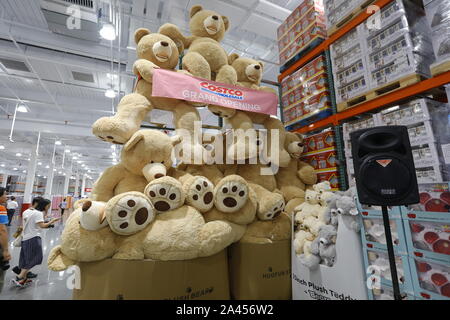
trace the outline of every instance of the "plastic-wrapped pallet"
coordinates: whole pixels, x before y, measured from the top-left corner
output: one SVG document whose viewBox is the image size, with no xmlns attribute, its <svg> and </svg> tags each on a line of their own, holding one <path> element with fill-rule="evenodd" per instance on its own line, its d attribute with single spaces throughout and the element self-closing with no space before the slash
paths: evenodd
<svg viewBox="0 0 450 320">
<path fill-rule="evenodd" d="M 447 105 L 430 99 L 423 98 L 414 100 L 406 104 L 381 111 L 378 115 L 380 125 L 404 125 L 408 127 L 408 132 L 416 169 L 417 178 L 419 183 L 427 183 L 442 182 L 449 178 L 449 166 L 446 154 L 450 141 L 450 135 L 449 118 L 450 112 Z"/>
<path fill-rule="evenodd" d="M 312 45 L 316 39 L 323 39 L 326 37 L 324 11 L 323 8 L 323 0 L 303 0 L 301 3 L 280 26 L 277 31 L 278 37 L 278 43 L 280 55 L 280 62 L 282 66 L 291 59 L 298 53 Z"/>
<path fill-rule="evenodd" d="M 327 75 L 324 56 L 320 56 L 282 80 L 282 95 L 283 113 L 285 126 L 290 126 L 302 120 L 307 118 L 311 115 L 319 113 L 320 111 L 331 110 L 331 103 L 329 93 Z"/>
<path fill-rule="evenodd" d="M 324 0 L 325 13 L 326 17 L 326 26 L 328 31 L 328 35 L 333 34 L 337 29 L 341 27 L 362 10 L 368 6 L 374 0 Z"/>
<path fill-rule="evenodd" d="M 381 9 L 378 15 L 362 24 L 362 33 L 365 39 L 365 45 L 367 49 L 367 57 L 368 71 L 370 75 L 370 85 L 372 89 L 376 89 L 387 84 L 400 81 L 399 86 L 412 84 L 420 80 L 419 76 L 430 77 L 430 66 L 435 60 L 432 48 L 431 31 L 428 26 L 423 9 L 410 1 L 400 0 L 395 0 Z"/>
<path fill-rule="evenodd" d="M 433 74 L 438 74 L 450 70 L 450 1 L 446 0 L 425 0 L 424 3 L 429 26 L 432 31 L 432 38 L 433 46 L 436 57 L 436 63 L 433 64 L 431 68 Z"/>
<path fill-rule="evenodd" d="M 358 26 L 331 45 L 331 56 L 335 91 L 336 93 L 336 101 L 338 104 L 344 101 L 350 100 L 368 91 L 369 89 L 369 77 L 366 59 L 366 50 L 364 46 L 364 41 L 361 41 L 362 37 L 362 30 L 360 26 Z"/>
</svg>

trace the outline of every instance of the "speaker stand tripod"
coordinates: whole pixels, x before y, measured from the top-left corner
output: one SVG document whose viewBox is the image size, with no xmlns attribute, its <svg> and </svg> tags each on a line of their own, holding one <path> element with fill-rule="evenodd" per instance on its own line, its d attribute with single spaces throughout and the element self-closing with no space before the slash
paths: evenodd
<svg viewBox="0 0 450 320">
<path fill-rule="evenodd" d="M 383 220 L 385 232 L 386 241 L 390 268 L 392 283 L 394 295 L 394 300 L 402 300 L 402 295 L 401 297 L 400 291 L 398 277 L 396 264 L 393 244 L 391 231 L 388 210 L 388 206 L 382 206 L 382 210 Z"/>
</svg>

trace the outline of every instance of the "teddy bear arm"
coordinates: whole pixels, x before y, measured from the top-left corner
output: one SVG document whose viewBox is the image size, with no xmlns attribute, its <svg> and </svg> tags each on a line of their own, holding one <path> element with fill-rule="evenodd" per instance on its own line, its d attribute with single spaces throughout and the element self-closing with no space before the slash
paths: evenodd
<svg viewBox="0 0 450 320">
<path fill-rule="evenodd" d="M 307 185 L 313 185 L 317 183 L 317 176 L 315 171 L 313 167 L 307 163 L 306 162 L 298 161 L 297 171 L 297 175 L 300 180 Z"/>
<path fill-rule="evenodd" d="M 74 263 L 76 262 L 69 258 L 64 254 L 63 255 L 60 244 L 52 249 L 48 257 L 47 263 L 49 270 L 56 271 L 61 271 L 65 270 L 70 266 L 76 264 Z"/>
<path fill-rule="evenodd" d="M 288 167 L 291 159 L 289 154 L 285 148 L 286 132 L 283 123 L 279 119 L 272 117 L 268 117 L 263 124 L 268 131 L 267 136 L 267 147 L 265 148 L 269 153 L 270 160 L 281 167 Z M 276 155 L 272 155 L 272 149 L 275 149 L 276 147 L 278 154 Z"/>
<path fill-rule="evenodd" d="M 95 184 L 92 194 L 92 199 L 96 201 L 102 201 L 106 202 L 110 200 L 110 199 L 114 197 L 114 190 L 119 182 L 124 178 L 124 170 L 119 166 L 114 166 L 105 170 L 101 176 Z"/>
<path fill-rule="evenodd" d="M 133 65 L 133 73 L 138 76 L 140 75 L 144 80 L 150 83 L 152 83 L 153 79 L 153 74 L 154 70 L 159 68 L 157 65 L 152 62 L 148 60 L 142 59 L 137 59 Z"/>
<path fill-rule="evenodd" d="M 170 23 L 167 23 L 162 25 L 159 29 L 158 33 L 162 34 L 170 38 L 177 43 L 178 41 L 182 43 L 183 44 L 185 49 L 188 49 L 192 43 L 196 38 L 195 36 L 184 36 L 178 26 L 175 25 Z"/>
</svg>

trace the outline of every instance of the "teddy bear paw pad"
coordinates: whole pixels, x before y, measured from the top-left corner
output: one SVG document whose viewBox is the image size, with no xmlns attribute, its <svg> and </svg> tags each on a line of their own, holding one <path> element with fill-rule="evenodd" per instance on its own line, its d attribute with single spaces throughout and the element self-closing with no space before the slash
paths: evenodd
<svg viewBox="0 0 450 320">
<path fill-rule="evenodd" d="M 214 188 L 213 184 L 207 178 L 203 177 L 196 177 L 195 179 L 189 188 L 187 196 L 187 203 L 197 209 L 201 212 L 207 212 L 213 207 L 214 203 L 214 193 L 213 195 Z"/>
<path fill-rule="evenodd" d="M 279 216 L 283 211 L 285 206 L 285 202 L 283 200 L 279 200 L 266 212 L 258 212 L 258 216 L 260 220 L 272 220 Z"/>
<path fill-rule="evenodd" d="M 184 202 L 184 200 L 182 196 L 182 192 L 178 186 L 169 182 L 162 182 L 160 183 L 153 183 L 147 186 L 145 193 L 149 198 L 157 212 L 160 213 L 176 209 L 182 206 Z"/>
<path fill-rule="evenodd" d="M 235 212 L 240 209 L 246 204 L 248 197 L 249 192 L 248 187 L 244 184 L 240 182 L 236 181 L 230 181 L 223 184 L 222 186 L 218 185 L 217 191 L 216 193 L 215 204 L 218 209 L 224 212 Z"/>
<path fill-rule="evenodd" d="M 134 234 L 143 229 L 151 222 L 154 220 L 154 208 L 151 202 L 145 198 L 131 195 L 124 195 L 112 208 L 108 208 L 109 212 L 106 213 L 110 218 L 109 220 L 111 229 L 116 233 L 122 235 L 129 235 Z"/>
</svg>

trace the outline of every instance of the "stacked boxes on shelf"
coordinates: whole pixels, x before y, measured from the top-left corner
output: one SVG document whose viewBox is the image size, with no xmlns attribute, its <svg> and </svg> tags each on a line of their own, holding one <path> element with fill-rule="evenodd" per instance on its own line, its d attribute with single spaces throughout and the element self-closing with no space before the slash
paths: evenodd
<svg viewBox="0 0 450 320">
<path fill-rule="evenodd" d="M 397 89 L 411 85 L 430 75 L 430 66 L 435 60 L 431 42 L 431 33 L 424 15 L 424 10 L 416 4 L 405 0 L 394 0 L 383 8 L 373 17 L 350 32 L 344 37 L 331 46 L 332 60 L 338 111 L 342 111 L 359 103 L 370 100 Z M 342 46 L 346 51 L 339 53 Z"/>
<path fill-rule="evenodd" d="M 362 28 L 359 26 L 351 31 L 334 43 L 332 44 L 330 49 L 333 68 L 334 86 L 335 86 L 336 99 L 337 105 L 347 100 L 350 100 L 368 91 L 369 89 L 369 77 L 365 54 L 364 42 L 362 40 Z"/>
<path fill-rule="evenodd" d="M 445 104 L 424 98 L 414 100 L 399 107 L 390 108 L 383 111 L 378 114 L 380 125 L 403 125 L 407 126 L 415 164 L 418 183 L 427 183 L 442 182 L 449 178 L 448 173 L 448 166 L 445 165 L 442 146 L 447 145 L 450 141 L 450 134 L 448 126 L 449 107 Z"/>
<path fill-rule="evenodd" d="M 434 61 L 430 34 L 427 22 L 424 16 L 424 10 L 410 1 L 402 0 L 394 0 L 388 5 L 380 10 L 379 20 L 374 23 L 372 19 L 362 25 L 362 29 L 363 35 L 366 41 L 367 53 L 371 87 L 376 88 L 411 75 L 430 76 L 430 66 Z"/>
<path fill-rule="evenodd" d="M 432 31 L 432 39 L 434 51 L 436 58 L 436 62 L 431 67 L 431 71 L 433 75 L 439 74 L 444 72 L 450 70 L 450 36 L 449 38 L 450 30 L 450 2 L 447 0 L 424 0 L 425 9 L 429 26 Z"/>
<path fill-rule="evenodd" d="M 312 117 L 320 115 L 327 116 L 331 114 L 331 104 L 327 77 L 325 57 L 319 56 L 294 73 L 283 79 L 281 84 L 282 88 L 282 98 L 284 121 L 288 131 L 302 125 Z"/>
<path fill-rule="evenodd" d="M 303 0 L 301 3 L 280 26 L 277 31 L 278 35 L 278 42 L 280 57 L 280 64 L 283 65 L 287 64 L 291 60 L 295 60 L 296 55 L 305 51 L 315 46 L 326 37 L 326 32 L 323 5 L 323 0 Z"/>
<path fill-rule="evenodd" d="M 339 190 L 339 174 L 337 166 L 337 154 L 334 131 L 332 130 L 325 130 L 323 132 L 306 137 L 304 141 L 305 148 L 302 160 L 310 164 L 315 168 L 318 178 L 318 182 L 329 181 L 333 190 Z"/>
<path fill-rule="evenodd" d="M 450 184 L 446 183 L 425 184 L 419 185 L 420 199 L 420 204 L 405 207 L 401 207 L 408 250 L 411 270 L 415 293 L 416 297 L 424 299 L 441 299 L 450 300 L 450 189 Z"/>
<path fill-rule="evenodd" d="M 362 226 L 361 235 L 364 261 L 368 279 L 368 284 L 372 282 L 372 288 L 368 287 L 368 293 L 369 299 L 375 300 L 384 299 L 393 299 L 392 286 L 384 227 L 381 208 L 358 204 L 358 209 L 362 218 Z M 397 268 L 402 296 L 408 297 L 408 300 L 414 299 L 414 290 L 412 278 L 410 272 L 407 243 L 400 209 L 399 207 L 389 207 L 390 224 L 396 259 Z"/>
<path fill-rule="evenodd" d="M 356 15 L 366 8 L 374 0 L 324 0 L 326 19 L 327 32 L 329 36 L 334 33 Z"/>
</svg>

